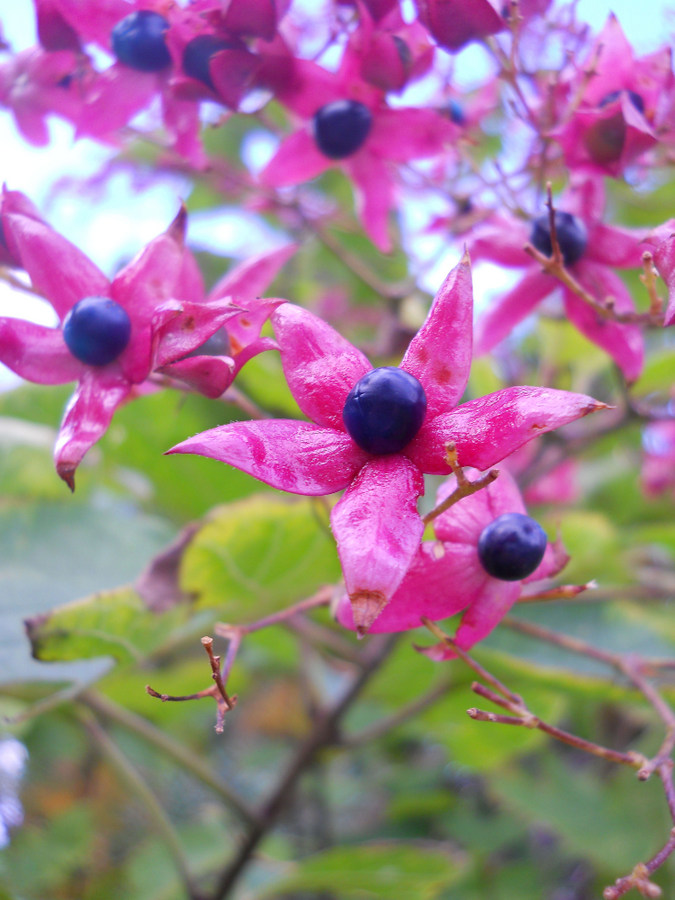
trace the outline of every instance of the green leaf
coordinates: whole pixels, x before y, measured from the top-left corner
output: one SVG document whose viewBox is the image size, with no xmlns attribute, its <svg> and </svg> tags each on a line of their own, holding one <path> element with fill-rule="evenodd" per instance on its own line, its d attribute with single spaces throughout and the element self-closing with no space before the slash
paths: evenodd
<svg viewBox="0 0 675 900">
<path fill-rule="evenodd" d="M 332 897 L 357 900 L 390 900 L 395 897 L 399 900 L 432 900 L 458 880 L 463 870 L 463 863 L 454 857 L 449 847 L 428 842 L 397 842 L 392 841 L 337 847 L 308 857 L 298 864 L 294 873 L 281 879 L 258 895 L 259 899 L 302 891 L 330 891 Z"/>
<path fill-rule="evenodd" d="M 172 635 L 173 631 L 186 622 L 190 614 L 189 608 L 178 606 L 165 613 L 159 614 L 149 611 L 140 596 L 129 586 L 114 591 L 97 593 L 89 597 L 72 602 L 27 621 L 27 627 L 35 658 L 43 661 L 72 660 L 109 656 L 122 663 L 142 661 Z"/>
<path fill-rule="evenodd" d="M 74 896 L 68 889 L 74 887 L 78 871 L 86 868 L 91 863 L 92 845 L 96 835 L 96 828 L 89 809 L 81 803 L 61 812 L 51 815 L 48 820 L 41 822 L 29 821 L 21 828 L 14 832 L 11 846 L 3 852 L 2 858 L 9 883 L 18 894 L 26 898 L 65 896 Z M 62 894 L 59 887 L 66 888 Z"/>
<path fill-rule="evenodd" d="M 536 766 L 512 766 L 492 782 L 492 790 L 520 816 L 530 821 L 546 825 L 560 834 L 570 851 L 594 862 L 605 871 L 613 871 L 617 877 L 627 873 L 637 862 L 649 858 L 667 839 L 670 829 L 661 784 L 655 779 L 645 782 L 637 781 L 634 771 L 623 768 L 613 771 L 611 777 L 601 775 L 597 768 L 589 771 L 573 764 L 567 765 L 559 756 L 549 753 L 539 755 Z"/>
<path fill-rule="evenodd" d="M 338 580 L 340 572 L 334 541 L 328 529 L 325 508 L 317 501 L 308 499 L 292 500 L 277 496 L 258 495 L 217 509 L 187 547 L 182 563 L 181 588 L 188 593 L 196 595 L 198 607 L 218 607 L 219 614 L 238 620 L 253 620 L 310 595 L 320 586 Z"/>
</svg>

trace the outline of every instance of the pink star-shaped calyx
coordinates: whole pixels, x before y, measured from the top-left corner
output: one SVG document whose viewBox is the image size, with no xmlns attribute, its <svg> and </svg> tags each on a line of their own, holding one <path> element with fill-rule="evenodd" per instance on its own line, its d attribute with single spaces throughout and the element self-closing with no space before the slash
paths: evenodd
<svg viewBox="0 0 675 900">
<path fill-rule="evenodd" d="M 588 59 L 576 71 L 569 86 L 569 95 L 579 104 L 550 135 L 560 142 L 568 167 L 620 178 L 627 166 L 656 144 L 661 124 L 661 108 L 664 94 L 672 89 L 673 80 L 670 47 L 636 60 L 632 48 L 615 16 L 611 15 L 590 51 Z M 584 89 L 579 103 L 578 98 L 578 89 Z"/>
<path fill-rule="evenodd" d="M 433 108 L 391 107 L 387 103 L 384 91 L 364 80 L 361 74 L 363 59 L 352 42 L 345 50 L 338 73 L 330 72 L 312 61 L 293 58 L 280 52 L 267 58 L 264 78 L 278 100 L 287 107 L 303 125 L 286 138 L 260 176 L 263 184 L 273 187 L 296 185 L 313 178 L 334 166 L 341 167 L 354 184 L 359 215 L 369 237 L 380 250 L 387 253 L 393 247 L 389 230 L 389 216 L 394 207 L 397 182 L 396 164 L 437 155 L 448 149 L 462 131 Z M 336 110 L 336 103 L 355 114 L 336 130 L 341 147 L 332 148 L 320 138 L 319 115 L 325 123 Z M 360 134 L 360 139 L 342 145 L 345 135 Z"/>
<path fill-rule="evenodd" d="M 211 335 L 242 310 L 227 302 L 204 304 L 184 298 L 200 297 L 201 280 L 193 258 L 184 245 L 186 213 L 183 209 L 166 232 L 155 239 L 110 281 L 83 253 L 34 214 L 28 200 L 18 192 L 5 192 L 1 206 L 3 234 L 8 253 L 30 276 L 32 287 L 50 303 L 62 324 L 74 306 L 87 297 L 111 301 L 126 314 L 131 329 L 125 346 L 112 361 L 92 365 L 75 356 L 65 341 L 62 327 L 52 328 L 15 318 L 0 317 L 0 361 L 26 380 L 42 384 L 78 383 L 61 423 L 55 450 L 56 472 L 74 489 L 74 472 L 87 451 L 106 430 L 116 409 L 156 368 L 165 367 L 201 346 Z"/>
<path fill-rule="evenodd" d="M 583 299 L 543 270 L 522 248 L 533 237 L 533 224 L 502 215 L 495 215 L 492 221 L 476 229 L 470 244 L 472 256 L 493 261 L 505 266 L 524 268 L 523 278 L 518 284 L 495 302 L 479 321 L 476 342 L 476 354 L 487 353 L 501 341 L 547 297 L 557 289 L 561 289 L 566 316 L 578 330 L 612 357 L 629 381 L 635 381 L 641 373 L 644 359 L 644 344 L 641 330 L 637 325 L 620 323 L 601 316 Z M 585 242 L 578 260 L 565 264 L 578 283 L 600 302 L 611 296 L 617 313 L 634 312 L 633 300 L 625 284 L 612 269 L 641 267 L 644 247 L 639 244 L 646 234 L 645 230 L 619 228 L 607 225 L 602 220 L 605 202 L 602 181 L 596 177 L 576 176 L 558 204 L 558 211 L 575 218 L 585 233 Z M 563 240 L 562 227 L 559 240 Z"/>
<path fill-rule="evenodd" d="M 425 323 L 409 345 L 400 366 L 405 382 L 417 381 L 426 398 L 426 411 L 416 434 L 391 452 L 368 452 L 348 428 L 343 414 L 354 388 L 374 370 L 368 358 L 317 316 L 291 304 L 282 304 L 271 316 L 288 384 L 301 409 L 311 421 L 273 420 L 230 423 L 187 439 L 168 452 L 199 454 L 230 464 L 279 489 L 305 495 L 323 495 L 345 490 L 330 516 L 357 630 L 364 634 L 391 600 L 416 554 L 425 527 L 416 506 L 424 488 L 423 473 L 446 474 L 452 471 L 446 456 L 448 443 L 455 442 L 460 463 L 486 469 L 536 436 L 605 406 L 588 396 L 535 387 L 513 387 L 457 406 L 468 380 L 472 345 L 472 294 L 469 259 L 467 255 L 442 283 Z"/>
<path fill-rule="evenodd" d="M 523 585 L 556 575 L 569 559 L 559 543 L 547 544 L 542 561 L 528 577 L 517 580 L 504 580 L 490 576 L 481 563 L 478 552 L 478 542 L 483 530 L 501 515 L 512 513 L 527 514 L 519 489 L 511 475 L 502 469 L 498 478 L 484 488 L 454 504 L 434 521 L 435 540 L 424 541 L 419 548 L 408 571 L 387 607 L 370 628 L 373 633 L 399 632 L 421 627 L 423 618 L 438 621 L 465 611 L 454 639 L 460 648 L 467 650 L 490 633 L 519 598 Z M 344 627 L 354 630 L 355 624 L 352 609 L 345 595 L 337 605 L 336 618 Z M 442 644 L 424 650 L 426 654 L 435 660 L 450 659 L 454 653 Z M 437 503 L 443 502 L 457 487 L 456 476 L 451 476 L 438 490 Z M 470 469 L 464 473 L 473 481 L 480 473 Z"/>
</svg>

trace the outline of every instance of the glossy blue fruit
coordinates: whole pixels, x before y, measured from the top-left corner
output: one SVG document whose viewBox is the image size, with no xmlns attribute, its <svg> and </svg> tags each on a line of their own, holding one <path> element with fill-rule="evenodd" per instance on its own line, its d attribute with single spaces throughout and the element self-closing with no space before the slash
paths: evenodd
<svg viewBox="0 0 675 900">
<path fill-rule="evenodd" d="M 555 211 L 555 224 L 557 240 L 562 254 L 565 266 L 569 266 L 578 261 L 583 255 L 587 246 L 588 235 L 586 227 L 583 221 L 570 213 L 559 211 Z M 534 247 L 547 256 L 551 256 L 552 248 L 549 213 L 547 213 L 534 220 L 530 240 Z"/>
<path fill-rule="evenodd" d="M 113 53 L 121 63 L 136 70 L 146 72 L 158 72 L 170 65 L 171 58 L 165 42 L 165 34 L 169 26 L 168 20 L 156 12 L 145 10 L 139 10 L 128 15 L 114 26 L 111 35 Z"/>
<path fill-rule="evenodd" d="M 183 69 L 186 75 L 200 81 L 213 90 L 215 89 L 212 79 L 209 66 L 211 58 L 217 53 L 223 50 L 236 48 L 240 45 L 232 41 L 228 41 L 214 34 L 202 34 L 189 41 L 184 49 L 182 59 Z"/>
<path fill-rule="evenodd" d="M 447 108 L 449 117 L 452 122 L 459 125 L 464 125 L 466 122 L 466 116 L 462 105 L 455 99 L 451 99 L 448 104 Z"/>
<path fill-rule="evenodd" d="M 356 153 L 363 145 L 372 127 L 372 113 L 363 103 L 351 100 L 338 100 L 325 105 L 316 112 L 312 121 L 313 134 L 318 148 L 324 155 L 332 159 L 343 159 Z"/>
<path fill-rule="evenodd" d="M 372 370 L 362 377 L 348 395 L 343 411 L 343 421 L 348 432 L 357 445 L 367 452 L 380 455 L 400 452 L 415 436 L 421 427 L 427 409 L 427 400 L 423 387 L 415 377 L 401 369 L 394 367 L 381 367 Z"/>
<path fill-rule="evenodd" d="M 94 366 L 103 366 L 114 361 L 127 346 L 131 333 L 131 321 L 125 309 L 113 300 L 101 297 L 87 297 L 75 304 L 68 313 L 63 323 L 63 337 L 70 352 L 81 362 Z"/>
<path fill-rule="evenodd" d="M 481 564 L 488 574 L 500 580 L 511 581 L 521 580 L 532 574 L 542 561 L 547 544 L 547 536 L 539 524 L 530 517 L 520 513 L 507 513 L 498 517 L 482 530 L 478 543 L 478 555 Z"/>
</svg>

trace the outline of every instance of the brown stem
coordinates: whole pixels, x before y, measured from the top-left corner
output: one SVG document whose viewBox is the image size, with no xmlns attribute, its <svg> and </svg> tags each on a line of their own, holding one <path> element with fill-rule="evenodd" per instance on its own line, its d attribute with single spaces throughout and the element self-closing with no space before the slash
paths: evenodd
<svg viewBox="0 0 675 900">
<path fill-rule="evenodd" d="M 523 700 L 519 695 L 514 693 L 493 675 L 489 672 L 455 643 L 455 641 L 442 631 L 439 626 L 425 617 L 421 617 L 421 621 L 429 631 L 441 641 L 451 648 L 456 655 L 461 659 L 486 682 L 494 687 L 496 691 L 508 700 L 517 705 L 523 706 Z"/>
</svg>

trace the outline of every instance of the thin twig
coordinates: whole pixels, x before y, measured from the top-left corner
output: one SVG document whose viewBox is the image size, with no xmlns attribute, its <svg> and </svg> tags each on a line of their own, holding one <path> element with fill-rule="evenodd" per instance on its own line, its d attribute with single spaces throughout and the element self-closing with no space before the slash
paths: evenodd
<svg viewBox="0 0 675 900">
<path fill-rule="evenodd" d="M 495 481 L 499 474 L 499 470 L 491 470 L 474 481 L 467 480 L 462 467 L 459 465 L 455 442 L 448 442 L 445 446 L 446 461 L 457 481 L 457 487 L 446 499 L 423 517 L 424 525 L 428 524 L 460 500 L 475 493 Z"/>
<path fill-rule="evenodd" d="M 95 712 L 111 720 L 140 737 L 180 765 L 183 770 L 188 772 L 211 789 L 215 795 L 236 811 L 246 823 L 250 825 L 256 822 L 256 814 L 232 788 L 212 771 L 193 750 L 180 743 L 145 719 L 122 707 L 96 691 L 90 689 L 82 692 L 78 699 Z"/>
<path fill-rule="evenodd" d="M 80 717 L 85 728 L 106 758 L 129 788 L 133 797 L 142 801 L 144 807 L 158 834 L 167 844 L 171 857 L 190 900 L 204 900 L 204 895 L 197 889 L 178 835 L 154 793 L 148 786 L 146 780 L 96 720 L 88 711 L 80 710 Z"/>
</svg>

